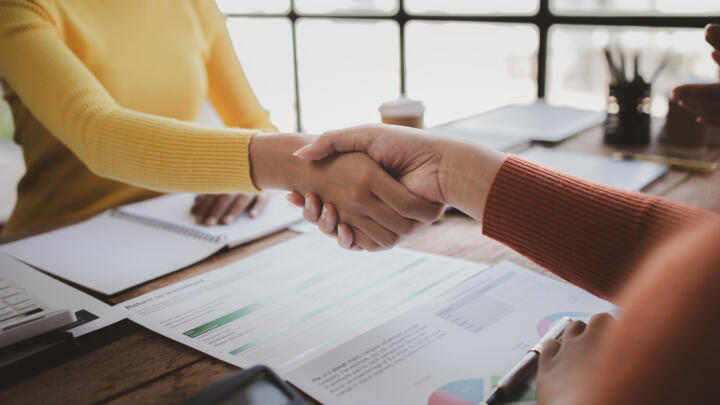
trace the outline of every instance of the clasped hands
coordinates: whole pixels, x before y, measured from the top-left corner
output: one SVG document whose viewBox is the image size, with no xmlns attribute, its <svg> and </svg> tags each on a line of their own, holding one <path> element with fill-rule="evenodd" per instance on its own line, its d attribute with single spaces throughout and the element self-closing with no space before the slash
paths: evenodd
<svg viewBox="0 0 720 405">
<path fill-rule="evenodd" d="M 402 187 L 424 202 L 417 202 L 419 211 L 423 203 L 431 203 L 433 208 L 427 207 L 424 211 L 432 214 L 420 219 L 427 225 L 437 218 L 447 204 L 453 205 L 476 219 L 480 217 L 490 185 L 504 158 L 505 154 L 486 149 L 461 141 L 429 134 L 419 130 L 398 126 L 376 125 L 364 125 L 347 129 L 332 131 L 326 133 L 294 153 L 298 159 L 319 162 L 348 153 L 361 152 L 370 157 L 389 174 L 395 183 L 388 183 L 388 187 Z M 304 208 L 304 218 L 310 222 L 318 224 L 320 230 L 333 237 L 337 237 L 339 245 L 347 249 L 373 251 L 394 246 L 410 233 L 420 228 L 422 224 L 402 229 L 391 238 L 386 238 L 369 244 L 367 236 L 356 226 L 348 224 L 342 210 L 338 210 L 337 202 L 312 193 L 303 194 L 296 191 L 287 196 L 291 203 Z M 395 211 L 402 216 L 411 206 L 401 206 L 402 210 Z M 381 221 L 376 221 L 379 226 L 386 225 Z M 376 182 L 374 178 L 367 178 L 371 182 Z M 384 202 L 394 204 L 389 199 Z"/>
</svg>

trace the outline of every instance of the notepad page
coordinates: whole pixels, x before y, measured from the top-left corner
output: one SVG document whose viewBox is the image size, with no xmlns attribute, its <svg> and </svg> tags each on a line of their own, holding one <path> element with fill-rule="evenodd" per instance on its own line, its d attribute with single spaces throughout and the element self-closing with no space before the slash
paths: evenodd
<svg viewBox="0 0 720 405">
<path fill-rule="evenodd" d="M 302 210 L 289 204 L 283 196 L 287 193 L 283 191 L 268 191 L 270 198 L 268 204 L 261 214 L 255 218 L 251 218 L 245 213 L 232 224 L 228 225 L 219 225 L 208 227 L 197 224 L 194 217 L 189 213 L 194 201 L 195 195 L 182 193 L 172 194 L 133 204 L 122 207 L 121 211 L 187 227 L 216 235 L 222 235 L 226 237 L 230 248 L 262 237 L 286 228 L 291 225 L 302 220 Z"/>
<path fill-rule="evenodd" d="M 112 212 L 107 212 L 81 223 L 0 246 L 1 251 L 29 264 L 64 279 L 107 295 L 113 294 L 191 265 L 209 256 L 223 247 L 226 243 L 225 239 L 205 240 L 138 223 L 112 215 Z"/>
</svg>

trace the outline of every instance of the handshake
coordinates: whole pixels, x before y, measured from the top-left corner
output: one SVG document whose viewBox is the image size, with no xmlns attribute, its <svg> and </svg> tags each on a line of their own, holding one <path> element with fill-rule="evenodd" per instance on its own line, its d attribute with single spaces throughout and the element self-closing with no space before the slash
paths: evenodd
<svg viewBox="0 0 720 405">
<path fill-rule="evenodd" d="M 287 198 L 294 204 L 304 208 L 305 219 L 318 225 L 323 232 L 338 239 L 339 244 L 346 249 L 375 251 L 393 247 L 409 235 L 436 220 L 448 203 L 478 219 L 491 184 L 504 159 L 504 154 L 460 141 L 430 135 L 420 130 L 398 126 L 366 125 L 328 132 L 293 153 L 297 159 L 319 170 L 325 171 L 323 183 L 314 188 L 293 191 Z"/>
<path fill-rule="evenodd" d="M 323 232 L 338 239 L 340 245 L 347 249 L 372 251 L 390 248 L 412 233 L 436 220 L 446 205 L 451 205 L 476 219 L 480 219 L 492 183 L 505 158 L 504 154 L 458 140 L 430 135 L 420 130 L 396 126 L 366 125 L 326 133 L 318 138 L 299 134 L 257 135 L 250 144 L 250 158 L 253 181 L 256 187 L 295 190 L 287 197 L 292 203 L 304 208 L 305 219 L 318 225 Z M 192 210 L 199 222 L 210 225 L 231 223 L 246 210 L 251 217 L 258 215 L 267 201 L 267 197 L 247 194 L 227 195 L 219 196 L 200 196 Z M 678 86 L 672 95 L 686 109 L 696 114 L 699 122 L 720 126 L 720 83 Z M 709 25 L 706 30 L 706 40 L 713 48 L 712 57 L 720 66 L 720 25 Z"/>
</svg>

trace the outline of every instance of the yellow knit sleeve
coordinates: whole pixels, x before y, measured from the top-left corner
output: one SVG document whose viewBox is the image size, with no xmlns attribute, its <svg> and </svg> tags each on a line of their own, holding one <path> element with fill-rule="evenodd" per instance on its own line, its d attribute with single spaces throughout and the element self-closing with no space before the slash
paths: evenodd
<svg viewBox="0 0 720 405">
<path fill-rule="evenodd" d="M 235 53 L 227 28 L 225 17 L 218 8 L 214 0 L 200 0 L 196 7 L 208 41 L 209 50 L 206 65 L 208 75 L 209 97 L 225 124 L 231 127 L 250 128 L 258 129 L 263 132 L 277 132 L 277 128 L 271 123 L 268 112 L 261 107 L 248 81 Z"/>
<path fill-rule="evenodd" d="M 121 107 L 92 74 L 62 41 L 51 15 L 35 2 L 15 0 L 0 0 L 0 77 L 4 78 L 38 120 L 76 155 L 95 174 L 134 185 L 163 192 L 177 191 L 213 193 L 235 191 L 256 191 L 251 179 L 249 159 L 249 142 L 256 131 L 236 129 L 215 129 L 174 119 L 147 114 Z"/>
</svg>

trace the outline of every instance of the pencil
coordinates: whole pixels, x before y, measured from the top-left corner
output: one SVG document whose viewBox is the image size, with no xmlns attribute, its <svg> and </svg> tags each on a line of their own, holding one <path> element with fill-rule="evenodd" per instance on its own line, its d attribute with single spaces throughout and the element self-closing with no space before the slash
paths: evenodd
<svg viewBox="0 0 720 405">
<path fill-rule="evenodd" d="M 712 174 L 716 172 L 718 167 L 718 163 L 704 161 L 685 159 L 680 158 L 651 155 L 616 152 L 611 155 L 611 158 L 618 160 L 627 160 L 651 162 L 663 164 L 678 169 L 705 174 Z"/>
</svg>

